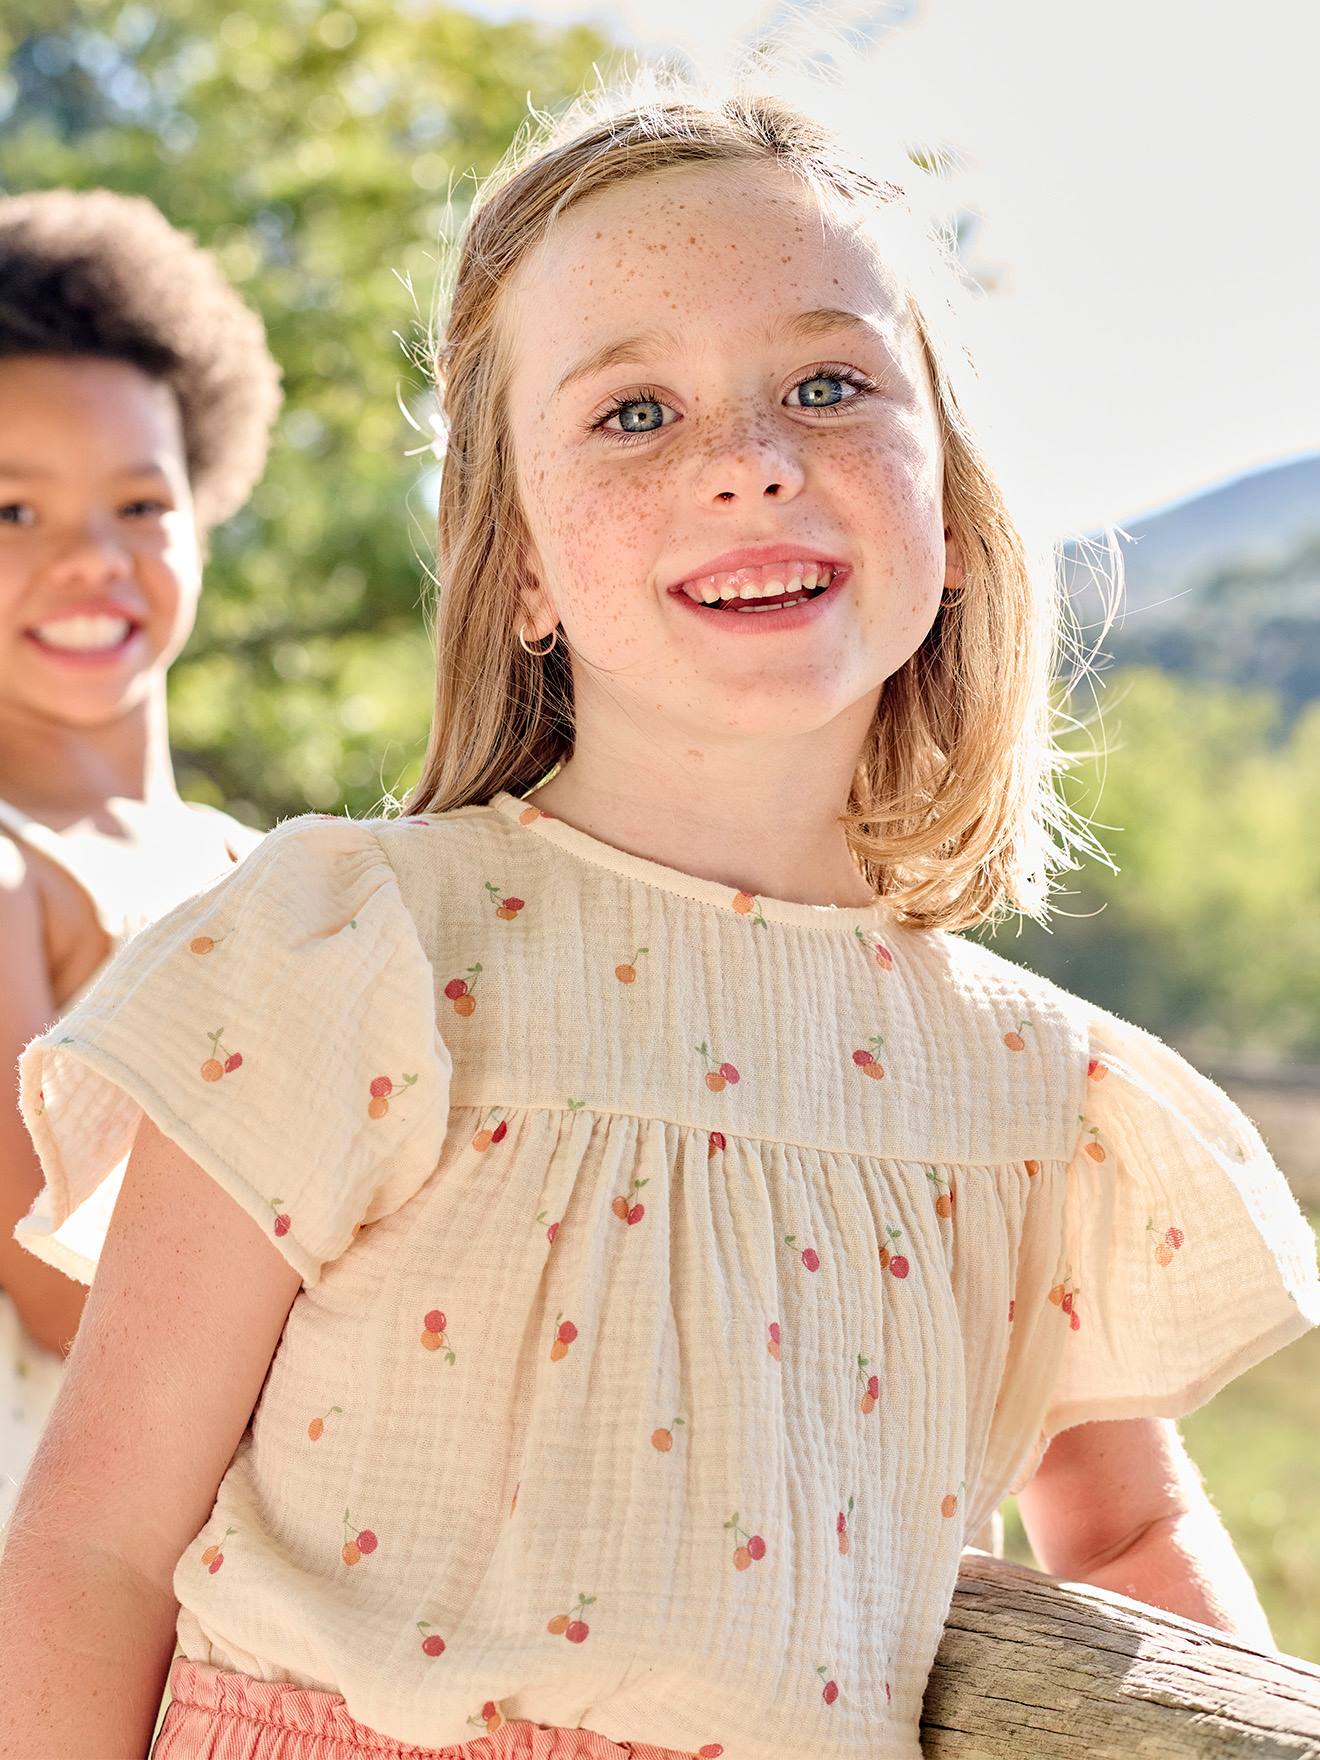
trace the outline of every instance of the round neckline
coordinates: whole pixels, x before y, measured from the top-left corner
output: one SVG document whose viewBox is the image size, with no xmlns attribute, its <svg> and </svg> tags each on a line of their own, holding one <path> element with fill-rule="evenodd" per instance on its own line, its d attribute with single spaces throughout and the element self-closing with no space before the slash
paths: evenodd
<svg viewBox="0 0 1320 1760">
<path fill-rule="evenodd" d="M 518 828 L 539 837 L 574 856 L 629 879 L 742 917 L 749 924 L 776 922 L 830 929 L 874 929 L 889 924 L 890 914 L 884 900 L 878 898 L 867 906 L 840 906 L 782 900 L 747 892 L 698 876 L 691 875 L 619 849 L 576 828 L 535 805 L 534 801 L 500 790 L 487 803 Z"/>
</svg>

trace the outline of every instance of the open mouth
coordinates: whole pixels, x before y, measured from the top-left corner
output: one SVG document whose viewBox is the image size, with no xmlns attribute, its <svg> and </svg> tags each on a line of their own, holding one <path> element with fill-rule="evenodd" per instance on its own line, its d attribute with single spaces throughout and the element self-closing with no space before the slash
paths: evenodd
<svg viewBox="0 0 1320 1760">
<path fill-rule="evenodd" d="M 47 654 L 75 662 L 93 662 L 115 657 L 127 648 L 142 627 L 138 622 L 122 616 L 105 614 L 90 614 L 55 619 L 28 629 L 24 633 L 33 644 Z"/>
<path fill-rule="evenodd" d="M 825 594 L 845 570 L 829 562 L 796 561 L 787 563 L 767 564 L 683 582 L 671 591 L 704 611 L 725 615 L 772 617 L 808 604 Z"/>
</svg>

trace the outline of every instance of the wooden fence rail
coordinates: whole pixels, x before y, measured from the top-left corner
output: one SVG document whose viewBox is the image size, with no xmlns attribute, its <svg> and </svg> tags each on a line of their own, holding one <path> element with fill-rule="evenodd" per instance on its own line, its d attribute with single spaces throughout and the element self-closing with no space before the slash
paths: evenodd
<svg viewBox="0 0 1320 1760">
<path fill-rule="evenodd" d="M 1210 1627 L 1089 1585 L 1067 1582 L 987 1553 L 967 1550 L 927 1691 L 921 1725 L 926 1760 L 1157 1760 L 1320 1760 L 1320 1667 L 1283 1653 L 1266 1654 L 1233 1642 Z"/>
</svg>

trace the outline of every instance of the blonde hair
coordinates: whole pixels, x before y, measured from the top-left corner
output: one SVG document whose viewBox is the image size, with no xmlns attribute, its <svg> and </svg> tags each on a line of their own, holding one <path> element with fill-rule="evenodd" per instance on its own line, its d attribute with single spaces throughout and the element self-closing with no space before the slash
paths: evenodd
<svg viewBox="0 0 1320 1760">
<path fill-rule="evenodd" d="M 649 93 L 606 89 L 579 97 L 558 121 L 542 116 L 479 190 L 462 233 L 442 338 L 431 346 L 446 438 L 438 507 L 435 711 L 422 773 L 401 810 L 437 812 L 486 801 L 496 792 L 526 793 L 571 752 L 574 737 L 572 675 L 564 638 L 545 656 L 527 653 L 517 639 L 529 536 L 517 495 L 506 405 L 511 359 L 500 299 L 513 274 L 562 213 L 595 193 L 667 169 L 693 165 L 772 163 L 797 176 L 836 217 L 884 239 L 884 262 L 900 269 L 932 383 L 944 454 L 943 513 L 962 564 L 959 590 L 947 596 L 920 648 L 885 682 L 841 821 L 858 868 L 902 923 L 958 930 L 1014 908 L 1044 921 L 1051 869 L 1070 868 L 1069 843 L 1109 859 L 1056 788 L 1056 779 L 1079 755 L 1061 749 L 1050 687 L 1060 646 L 1063 598 L 1051 567 L 1034 565 L 955 394 L 954 373 L 964 352 L 953 335 L 941 337 L 961 277 L 946 238 L 916 225 L 903 187 L 879 177 L 812 116 L 766 89 L 713 92 L 652 68 Z"/>
</svg>

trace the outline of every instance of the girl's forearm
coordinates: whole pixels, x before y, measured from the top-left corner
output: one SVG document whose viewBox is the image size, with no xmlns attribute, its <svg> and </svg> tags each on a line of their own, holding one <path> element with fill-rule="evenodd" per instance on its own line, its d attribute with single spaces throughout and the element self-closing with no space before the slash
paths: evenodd
<svg viewBox="0 0 1320 1760">
<path fill-rule="evenodd" d="M 1268 1651 L 1276 1649 L 1267 1619 L 1252 1582 L 1220 1518 L 1207 1498 L 1202 1497 L 1189 1509 L 1154 1522 L 1131 1546 L 1111 1560 L 1085 1572 L 1084 1581 L 1213 1627 L 1253 1648 Z"/>
<path fill-rule="evenodd" d="M 0 1760 L 66 1760 L 75 1754 L 88 1760 L 143 1760 L 149 1749 L 174 1645 L 177 1602 L 116 1557 L 100 1552 L 84 1538 L 66 1539 L 25 1526 L 21 1496 L 0 1566 Z"/>
</svg>

